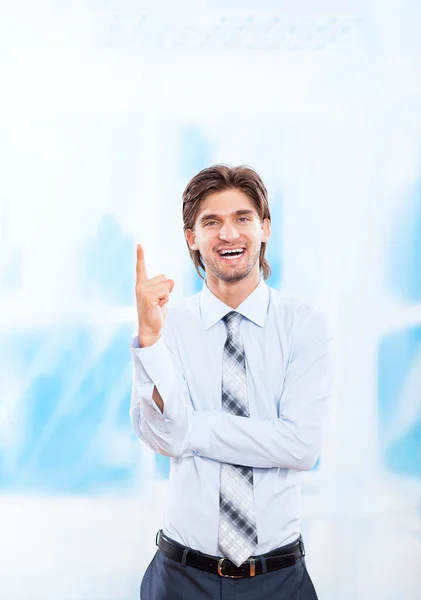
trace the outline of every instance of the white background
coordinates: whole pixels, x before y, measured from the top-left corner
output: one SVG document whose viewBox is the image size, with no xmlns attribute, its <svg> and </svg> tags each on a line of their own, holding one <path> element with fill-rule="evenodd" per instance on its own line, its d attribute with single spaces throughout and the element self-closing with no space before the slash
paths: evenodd
<svg viewBox="0 0 421 600">
<path fill-rule="evenodd" d="M 142 574 L 153 554 L 155 533 L 161 523 L 161 504 L 166 492 L 165 466 L 132 437 L 128 414 L 130 379 L 129 333 L 135 323 L 134 268 L 136 242 L 144 243 L 150 273 L 165 272 L 177 281 L 174 294 L 189 294 L 198 287 L 182 235 L 181 193 L 189 178 L 204 166 L 218 162 L 253 165 L 262 176 L 277 207 L 271 251 L 281 264 L 271 284 L 326 311 L 336 334 L 337 372 L 334 409 L 319 467 L 306 475 L 303 490 L 303 534 L 307 549 L 307 563 L 321 600 L 420 599 L 421 550 L 421 289 L 417 288 L 421 266 L 421 84 L 421 8 L 417 2 L 309 2 L 145 2 L 81 0 L 73 2 L 2 2 L 0 9 L 0 382 L 0 597 L 7 599 L 126 600 L 137 598 Z M 78 346 L 80 328 L 89 336 L 90 344 Z M 115 360 L 122 361 L 117 375 L 108 373 Z M 123 486 L 116 477 L 119 468 L 124 469 Z M 392 359 L 384 362 L 384 346 Z"/>
</svg>

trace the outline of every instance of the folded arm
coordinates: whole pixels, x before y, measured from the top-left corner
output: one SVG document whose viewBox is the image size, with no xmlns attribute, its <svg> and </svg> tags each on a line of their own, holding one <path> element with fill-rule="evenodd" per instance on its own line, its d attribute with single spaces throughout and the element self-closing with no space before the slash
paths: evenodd
<svg viewBox="0 0 421 600">
<path fill-rule="evenodd" d="M 148 348 L 136 348 L 136 337 L 132 345 L 133 363 L 133 382 L 131 406 L 131 419 L 136 433 L 153 451 L 175 457 L 189 457 L 196 455 L 227 463 L 264 468 L 275 467 L 308 470 L 313 467 L 320 453 L 324 423 L 331 395 L 333 379 L 332 336 L 325 318 L 320 312 L 304 307 L 302 317 L 294 333 L 291 357 L 286 370 L 280 401 L 280 417 L 273 420 L 262 420 L 240 417 L 219 411 L 194 411 L 176 347 L 176 342 L 171 333 L 166 332 L 166 344 L 162 338 Z M 164 409 L 162 413 L 153 399 L 154 388 L 163 400 Z"/>
<path fill-rule="evenodd" d="M 183 457 L 195 454 L 219 461 L 234 464 L 264 468 L 277 467 L 301 470 L 308 470 L 313 467 L 320 453 L 324 423 L 331 394 L 333 376 L 332 357 L 332 337 L 324 316 L 317 311 L 304 307 L 305 314 L 298 325 L 294 335 L 291 358 L 287 367 L 280 402 L 280 417 L 273 420 L 260 420 L 232 415 L 219 411 L 195 411 L 192 416 L 189 442 Z"/>
</svg>

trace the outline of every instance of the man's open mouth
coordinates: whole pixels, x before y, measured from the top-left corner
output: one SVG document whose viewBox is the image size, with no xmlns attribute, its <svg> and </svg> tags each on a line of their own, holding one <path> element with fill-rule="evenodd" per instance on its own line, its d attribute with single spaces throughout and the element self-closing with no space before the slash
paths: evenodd
<svg viewBox="0 0 421 600">
<path fill-rule="evenodd" d="M 234 249 L 230 249 L 222 250 L 218 251 L 219 255 L 223 258 L 227 260 L 234 260 L 239 258 L 242 257 L 245 252 L 245 248 L 238 248 Z"/>
</svg>

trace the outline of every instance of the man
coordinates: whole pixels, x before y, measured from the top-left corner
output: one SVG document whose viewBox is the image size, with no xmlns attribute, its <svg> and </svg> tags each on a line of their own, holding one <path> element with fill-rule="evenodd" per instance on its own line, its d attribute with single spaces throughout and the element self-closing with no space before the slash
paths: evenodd
<svg viewBox="0 0 421 600">
<path fill-rule="evenodd" d="M 137 434 L 152 450 L 171 457 L 170 478 L 163 527 L 157 536 L 158 549 L 142 580 L 141 600 L 276 600 L 312 600 L 317 597 L 305 565 L 304 547 L 300 532 L 300 472 L 313 468 L 321 448 L 322 427 L 332 386 L 331 335 L 323 314 L 295 299 L 287 298 L 264 283 L 271 271 L 264 255 L 271 230 L 267 191 L 258 174 L 252 168 L 217 165 L 204 169 L 189 182 L 183 194 L 184 231 L 189 251 L 199 275 L 205 270 L 204 290 L 166 311 L 175 282 L 163 275 L 148 279 L 143 249 L 138 245 L 136 292 L 139 329 L 132 345 L 134 375 L 130 418 Z"/>
</svg>

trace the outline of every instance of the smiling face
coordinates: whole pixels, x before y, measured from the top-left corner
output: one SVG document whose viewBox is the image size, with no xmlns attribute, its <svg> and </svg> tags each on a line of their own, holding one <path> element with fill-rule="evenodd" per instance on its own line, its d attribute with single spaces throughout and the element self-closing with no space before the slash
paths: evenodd
<svg viewBox="0 0 421 600">
<path fill-rule="evenodd" d="M 199 251 L 206 270 L 207 277 L 212 276 L 227 283 L 233 283 L 243 280 L 251 273 L 259 273 L 259 259 L 261 243 L 268 241 L 270 234 L 270 223 L 268 218 L 261 222 L 257 212 L 252 202 L 246 194 L 237 189 L 230 189 L 211 194 L 203 201 L 193 229 L 187 229 L 185 235 L 191 249 Z"/>
</svg>

